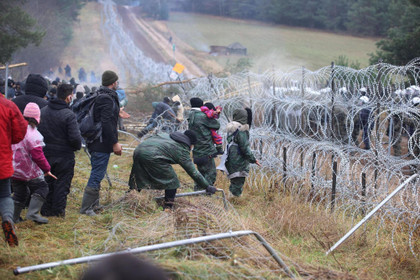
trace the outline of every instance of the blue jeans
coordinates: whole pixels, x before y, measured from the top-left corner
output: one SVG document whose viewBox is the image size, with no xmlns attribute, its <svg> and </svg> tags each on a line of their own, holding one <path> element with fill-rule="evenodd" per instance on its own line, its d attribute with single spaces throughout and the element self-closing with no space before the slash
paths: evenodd
<svg viewBox="0 0 420 280">
<path fill-rule="evenodd" d="M 87 188 L 88 187 L 99 190 L 100 188 L 100 183 L 104 177 L 106 172 L 110 156 L 110 153 L 92 152 L 91 155 L 91 165 L 92 167 L 89 179 L 87 184 Z"/>
</svg>

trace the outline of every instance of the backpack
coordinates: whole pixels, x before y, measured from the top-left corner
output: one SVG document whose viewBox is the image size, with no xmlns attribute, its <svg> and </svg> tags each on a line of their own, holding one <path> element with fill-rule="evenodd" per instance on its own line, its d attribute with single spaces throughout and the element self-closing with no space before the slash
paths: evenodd
<svg viewBox="0 0 420 280">
<path fill-rule="evenodd" d="M 86 96 L 78 103 L 72 108 L 76 116 L 76 119 L 79 125 L 80 132 L 82 137 L 86 140 L 86 143 L 91 143 L 101 137 L 102 133 L 102 126 L 101 122 L 94 122 L 94 107 L 96 99 L 99 95 L 97 92 L 89 96 Z"/>
</svg>

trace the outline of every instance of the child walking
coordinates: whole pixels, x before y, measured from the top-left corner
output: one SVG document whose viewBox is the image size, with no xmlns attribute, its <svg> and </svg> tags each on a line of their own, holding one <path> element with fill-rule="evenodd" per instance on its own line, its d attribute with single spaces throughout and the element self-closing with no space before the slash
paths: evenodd
<svg viewBox="0 0 420 280">
<path fill-rule="evenodd" d="M 222 106 L 216 106 L 216 107 L 211 103 L 209 102 L 204 104 L 204 106 L 200 107 L 201 111 L 206 114 L 207 117 L 211 119 L 218 119 L 222 110 Z M 212 137 L 213 142 L 216 146 L 217 152 L 219 154 L 223 154 L 223 145 L 222 147 L 223 142 L 222 138 L 217 132 L 215 129 L 210 129 Z"/>
<path fill-rule="evenodd" d="M 30 102 L 25 107 L 23 115 L 28 122 L 28 128 L 24 139 L 17 144 L 12 145 L 13 155 L 13 163 L 14 173 L 12 176 L 12 185 L 14 192 L 14 218 L 15 223 L 20 222 L 20 214 L 30 194 L 32 194 L 27 213 L 25 218 L 43 224 L 48 223 L 48 219 L 42 217 L 39 213 L 48 193 L 48 185 L 44 179 L 44 175 L 57 179 L 50 171 L 50 166 L 45 157 L 42 149 L 46 145 L 43 141 L 43 136 L 38 132 L 37 127 L 40 122 L 40 111 L 39 106 L 35 103 Z"/>
</svg>

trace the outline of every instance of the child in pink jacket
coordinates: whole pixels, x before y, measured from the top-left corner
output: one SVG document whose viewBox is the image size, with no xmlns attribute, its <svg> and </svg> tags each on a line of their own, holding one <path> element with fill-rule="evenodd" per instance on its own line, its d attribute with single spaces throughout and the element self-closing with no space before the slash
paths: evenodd
<svg viewBox="0 0 420 280">
<path fill-rule="evenodd" d="M 40 111 L 39 106 L 35 103 L 30 102 L 26 106 L 23 115 L 28 122 L 28 128 L 24 139 L 17 144 L 12 145 L 13 155 L 13 163 L 14 173 L 12 176 L 12 185 L 14 193 L 14 219 L 15 223 L 20 222 L 20 214 L 30 194 L 32 194 L 26 217 L 28 219 L 43 224 L 48 223 L 48 219 L 42 217 L 39 213 L 48 193 L 48 185 L 44 178 L 44 174 L 56 178 L 50 171 L 50 166 L 44 155 L 43 150 L 44 145 L 43 136 L 37 131 L 37 126 L 40 122 Z"/>
<path fill-rule="evenodd" d="M 216 107 L 211 103 L 209 102 L 204 104 L 204 106 L 200 107 L 201 111 L 206 114 L 207 117 L 211 119 L 218 119 L 220 114 L 222 110 L 222 106 L 216 106 Z M 222 143 L 223 145 L 223 140 L 221 136 L 219 135 L 215 129 L 210 129 L 212 137 L 213 142 L 216 146 L 217 152 L 219 154 L 223 154 L 223 148 Z"/>
</svg>

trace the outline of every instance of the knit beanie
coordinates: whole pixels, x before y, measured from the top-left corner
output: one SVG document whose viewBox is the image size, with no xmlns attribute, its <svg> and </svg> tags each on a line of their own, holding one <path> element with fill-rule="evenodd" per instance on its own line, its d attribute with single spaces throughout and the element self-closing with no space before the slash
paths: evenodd
<svg viewBox="0 0 420 280">
<path fill-rule="evenodd" d="M 112 84 L 118 80 L 118 77 L 116 73 L 110 70 L 106 70 L 102 75 L 102 85 L 104 86 L 108 86 Z"/>
<path fill-rule="evenodd" d="M 26 80 L 25 89 L 26 96 L 27 95 L 32 95 L 44 98 L 48 90 L 48 86 L 46 81 L 41 75 L 37 74 L 29 74 Z"/>
<path fill-rule="evenodd" d="M 195 108 L 199 108 L 203 106 L 203 100 L 197 97 L 194 97 L 190 99 L 190 101 L 191 107 Z"/>
<path fill-rule="evenodd" d="M 40 121 L 40 114 L 41 114 L 39 106 L 35 103 L 31 102 L 27 104 L 24 110 L 23 115 L 24 117 L 33 118 L 38 122 L 39 125 Z"/>
<path fill-rule="evenodd" d="M 191 145 L 195 145 L 197 142 L 197 137 L 195 132 L 191 130 L 187 130 L 184 132 L 184 136 L 185 134 L 190 140 Z"/>
</svg>

